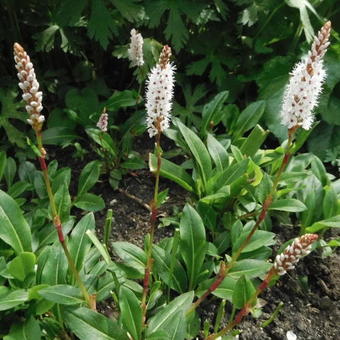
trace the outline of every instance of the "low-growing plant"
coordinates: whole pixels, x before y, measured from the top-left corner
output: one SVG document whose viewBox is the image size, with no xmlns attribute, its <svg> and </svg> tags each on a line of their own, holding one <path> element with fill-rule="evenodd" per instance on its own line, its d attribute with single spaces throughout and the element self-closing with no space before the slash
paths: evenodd
<svg viewBox="0 0 340 340">
<path fill-rule="evenodd" d="M 99 145 L 98 154 L 103 159 L 89 162 L 80 173 L 76 195 L 72 201 L 69 192 L 70 168 L 59 169 L 56 161 L 47 162 L 48 155 L 44 147 L 42 129 L 44 121 L 42 96 L 32 63 L 22 46 L 14 44 L 15 62 L 30 124 L 36 137 L 36 146 L 31 144 L 41 167 L 39 172 L 31 162 L 21 163 L 18 171 L 19 181 L 15 182 L 16 162 L 4 152 L 0 153 L 0 179 L 5 178 L 7 193 L 0 191 L 0 303 L 1 335 L 7 340 L 24 335 L 32 339 L 74 338 L 87 339 L 149 340 L 192 339 L 201 334 L 208 340 L 225 336 L 250 312 L 255 310 L 257 297 L 312 250 L 312 246 L 333 246 L 337 243 L 315 243 L 319 237 L 315 232 L 339 225 L 339 206 L 337 190 L 318 157 L 308 154 L 295 155 L 307 138 L 313 119 L 312 110 L 316 106 L 325 76 L 322 60 L 327 49 L 331 26 L 328 21 L 316 37 L 308 56 L 295 67 L 285 93 L 281 115 L 282 124 L 286 127 L 288 139 L 276 149 L 261 149 L 268 133 L 258 123 L 266 107 L 262 100 L 251 104 L 232 122 L 236 112 L 230 105 L 224 106 L 228 93 L 222 92 L 203 108 L 202 115 L 192 120 L 194 127 L 189 128 L 179 120 L 174 120 L 175 129 L 169 129 L 173 96 L 175 67 L 171 61 L 171 48 L 165 44 L 155 65 L 148 74 L 146 97 L 146 123 L 150 137 L 155 137 L 155 152 L 149 156 L 150 169 L 155 178 L 153 198 L 150 203 L 150 232 L 146 235 L 144 249 L 125 241 L 113 242 L 112 249 L 121 260 L 112 260 L 108 242 L 112 221 L 112 210 L 108 211 L 104 229 L 104 243 L 96 235 L 96 223 L 92 211 L 76 222 L 70 214 L 72 206 L 89 211 L 104 209 L 103 199 L 88 192 L 97 182 L 103 166 L 112 171 L 123 164 L 122 147 L 109 133 L 108 113 L 103 111 L 97 124 L 98 129 L 87 129 L 89 136 Z M 160 175 L 170 178 L 191 193 L 190 202 L 185 204 L 173 235 L 155 244 L 154 240 L 164 192 L 159 193 Z M 272 264 L 269 260 L 272 254 L 271 246 L 276 242 L 271 226 L 272 217 L 281 222 L 289 222 L 291 212 L 301 224 L 298 237 L 284 245 Z M 211 294 L 222 299 L 214 326 L 206 322 L 202 333 L 199 309 Z M 187 158 L 183 165 L 178 165 L 162 157 L 161 137 L 165 133 L 182 150 L 179 155 Z M 107 317 L 97 311 L 97 303 L 109 299 L 114 309 L 114 315 Z M 222 323 L 226 301 L 230 302 L 230 320 L 226 325 Z M 220 122 L 229 128 L 225 134 L 219 135 Z M 142 66 L 141 50 L 139 45 L 136 66 Z M 141 43 L 142 37 L 132 30 L 132 38 Z M 322 211 L 315 210 L 321 203 Z M 129 94 L 123 91 L 122 98 Z"/>
</svg>

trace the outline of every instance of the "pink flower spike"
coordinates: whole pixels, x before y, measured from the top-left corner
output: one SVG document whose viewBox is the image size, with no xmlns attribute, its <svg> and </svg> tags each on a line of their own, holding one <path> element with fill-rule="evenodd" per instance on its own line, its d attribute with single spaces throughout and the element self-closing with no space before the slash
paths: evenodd
<svg viewBox="0 0 340 340">
<path fill-rule="evenodd" d="M 108 114 L 104 111 L 101 115 L 98 121 L 96 126 L 102 131 L 105 132 L 107 132 L 108 120 Z"/>
<path fill-rule="evenodd" d="M 292 244 L 287 247 L 284 252 L 276 256 L 274 263 L 274 267 L 278 275 L 284 275 L 288 270 L 293 269 L 302 257 L 308 255 L 311 251 L 311 247 L 313 242 L 315 242 L 318 238 L 318 234 L 307 234 L 295 239 Z"/>
</svg>

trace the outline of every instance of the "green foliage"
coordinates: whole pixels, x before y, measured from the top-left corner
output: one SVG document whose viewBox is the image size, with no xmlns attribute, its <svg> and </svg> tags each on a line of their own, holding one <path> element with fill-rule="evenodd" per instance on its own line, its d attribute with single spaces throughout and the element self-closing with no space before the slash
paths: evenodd
<svg viewBox="0 0 340 340">
<path fill-rule="evenodd" d="M 47 154 L 48 172 L 39 171 L 31 158 L 42 155 L 35 145 L 32 131 L 24 133 L 25 117 L 10 80 L 16 73 L 7 70 L 6 52 L 0 56 L 5 76 L 0 81 L 7 86 L 0 90 L 1 109 L 0 120 L 1 140 L 0 173 L 0 333 L 4 340 L 73 338 L 86 339 L 118 339 L 181 340 L 202 336 L 200 314 L 193 311 L 196 300 L 210 293 L 222 301 L 214 329 L 218 330 L 226 299 L 235 309 L 249 308 L 259 283 L 271 268 L 272 247 L 277 241 L 271 226 L 272 220 L 283 227 L 296 220 L 301 234 L 319 232 L 322 256 L 328 256 L 340 240 L 323 238 L 326 230 L 340 226 L 339 182 L 322 161 L 338 166 L 339 86 L 339 36 L 333 31 L 332 44 L 324 62 L 329 74 L 317 112 L 323 121 L 315 126 L 313 132 L 298 131 L 292 145 L 287 145 L 287 129 L 280 125 L 279 116 L 283 92 L 292 66 L 307 50 L 307 45 L 299 44 L 303 32 L 309 42 L 323 17 L 335 16 L 335 2 L 331 0 L 327 4 L 296 0 L 279 3 L 272 0 L 252 2 L 246 1 L 112 0 L 59 0 L 38 4 L 29 0 L 17 10 L 8 0 L 0 10 L 4 21 L 0 31 L 7 46 L 16 40 L 28 47 L 44 93 L 44 114 L 47 120 L 42 136 L 44 145 L 52 146 Z M 102 222 L 96 224 L 93 212 L 103 213 L 105 201 L 98 193 L 99 180 L 115 189 L 123 185 L 125 175 L 143 175 L 148 152 L 150 171 L 156 175 L 158 158 L 144 138 L 145 116 L 143 87 L 148 71 L 154 66 L 164 43 L 171 45 L 177 70 L 176 79 L 182 90 L 175 90 L 173 127 L 164 133 L 169 140 L 162 151 L 160 175 L 173 181 L 187 191 L 183 210 L 175 206 L 173 214 L 160 219 L 163 225 L 174 227 L 174 233 L 151 246 L 152 236 L 146 236 L 144 249 L 125 241 L 110 241 L 112 210 L 105 221 L 104 242 L 100 242 Z M 144 35 L 144 66 L 132 70 L 128 62 L 129 32 L 134 26 Z M 90 309 L 84 289 L 98 302 L 114 301 L 115 314 L 109 317 Z M 60 167 L 53 157 L 55 145 L 67 148 L 65 154 L 81 159 L 83 168 L 72 162 L 72 167 Z M 152 218 L 163 213 L 162 204 L 172 192 L 167 189 L 155 195 L 158 199 L 143 207 L 152 208 Z M 103 111 L 109 116 L 108 130 L 104 132 L 95 126 Z M 310 153 L 296 154 L 307 141 Z M 292 155 L 287 168 L 281 168 L 288 152 Z M 60 218 L 64 239 L 56 232 Z M 148 268 L 151 272 L 147 288 L 145 277 Z M 48 178 L 51 182 L 51 189 L 43 182 Z M 57 212 L 49 201 L 55 201 Z"/>
</svg>

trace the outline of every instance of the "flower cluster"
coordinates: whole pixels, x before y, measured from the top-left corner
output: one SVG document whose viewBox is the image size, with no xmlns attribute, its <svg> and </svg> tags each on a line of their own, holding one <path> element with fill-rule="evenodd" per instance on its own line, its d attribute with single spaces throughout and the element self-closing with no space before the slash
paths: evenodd
<svg viewBox="0 0 340 340">
<path fill-rule="evenodd" d="M 104 111 L 101 115 L 98 121 L 96 126 L 102 131 L 105 132 L 107 132 L 108 120 L 108 114 Z"/>
<path fill-rule="evenodd" d="M 313 122 L 313 109 L 317 106 L 323 83 L 326 77 L 326 74 L 323 63 L 323 58 L 329 45 L 329 39 L 331 27 L 331 23 L 327 22 L 321 29 L 315 38 L 307 57 L 295 65 L 290 78 L 289 83 L 285 90 L 281 114 L 282 123 L 290 129 L 295 127 L 300 126 L 306 130 L 310 129 Z"/>
<path fill-rule="evenodd" d="M 136 66 L 140 67 L 144 64 L 143 53 L 143 43 L 144 43 L 142 35 L 139 33 L 134 29 L 132 29 L 130 33 L 131 35 L 130 48 L 128 49 L 128 53 L 130 61 L 132 66 Z"/>
<path fill-rule="evenodd" d="M 304 256 L 309 254 L 311 250 L 312 243 L 318 239 L 318 234 L 306 234 L 295 239 L 292 244 L 287 247 L 282 254 L 277 255 L 274 262 L 274 267 L 276 271 L 279 275 L 284 275 L 288 270 L 293 269 L 300 259 Z"/>
<path fill-rule="evenodd" d="M 42 103 L 42 93 L 39 89 L 39 84 L 36 78 L 35 72 L 32 64 L 29 57 L 21 45 L 15 42 L 14 47 L 14 59 L 16 64 L 15 66 L 18 72 L 17 74 L 19 81 L 19 86 L 23 92 L 22 98 L 26 103 L 26 110 L 29 115 L 29 119 L 27 121 L 36 131 L 40 131 L 45 118 L 41 113 L 43 108 Z"/>
<path fill-rule="evenodd" d="M 170 61 L 171 49 L 168 45 L 164 46 L 160 56 L 158 63 L 150 72 L 147 82 L 146 100 L 147 118 L 147 125 L 150 138 L 164 131 L 169 127 L 170 117 L 170 112 L 172 107 L 172 103 L 174 83 L 174 76 L 175 66 Z"/>
</svg>

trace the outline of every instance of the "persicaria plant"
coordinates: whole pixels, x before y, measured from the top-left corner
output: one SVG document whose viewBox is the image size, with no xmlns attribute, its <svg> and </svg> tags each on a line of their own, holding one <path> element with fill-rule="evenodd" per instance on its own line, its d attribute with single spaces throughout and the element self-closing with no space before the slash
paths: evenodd
<svg viewBox="0 0 340 340">
<path fill-rule="evenodd" d="M 327 72 L 324 62 L 331 33 L 331 24 L 328 20 L 316 36 L 309 52 L 293 69 L 283 95 L 281 111 L 277 113 L 277 122 L 286 128 L 285 140 L 273 149 L 263 145 L 269 132 L 258 124 L 265 110 L 265 103 L 261 100 L 251 103 L 240 114 L 227 105 L 228 91 L 222 91 L 203 107 L 199 116 L 185 124 L 176 110 L 180 105 L 174 105 L 175 71 L 171 46 L 152 44 L 135 29 L 130 30 L 131 42 L 125 46 L 122 55 L 127 56 L 138 77 L 139 91 L 128 90 L 112 95 L 90 119 L 85 129 L 97 154 L 79 172 L 77 185 L 71 186 L 71 169 L 58 167 L 58 162 L 50 157 L 44 144 L 52 136 L 44 132 L 45 117 L 49 117 L 41 102 L 43 96 L 32 61 L 21 44 L 14 43 L 14 59 L 28 121 L 37 143 L 29 142 L 40 168 L 28 160 L 18 170 L 19 182 L 12 184 L 16 175 L 16 161 L 4 153 L 0 155 L 0 180 L 4 173 L 6 191 L 0 189 L 0 305 L 1 335 L 6 339 L 102 339 L 139 340 L 230 339 L 239 332 L 235 329 L 249 313 L 256 314 L 258 297 L 289 271 L 293 271 L 300 261 L 314 249 L 329 247 L 324 238 L 327 227 L 338 227 L 340 207 L 334 184 L 319 159 L 310 154 L 298 154 L 315 122 L 314 112 L 318 104 Z M 114 204 L 107 212 L 103 223 L 96 221 L 93 213 L 104 209 L 105 203 L 101 196 L 89 191 L 99 192 L 100 183 L 117 189 L 130 200 L 138 203 L 150 216 L 143 247 L 124 241 L 112 240 L 111 234 L 116 213 Z M 145 134 L 140 137 L 144 144 L 154 143 L 154 151 L 148 154 L 149 174 L 155 179 L 149 201 L 120 187 L 123 174 L 134 175 L 147 166 L 145 160 L 131 145 L 139 130 Z M 168 190 L 160 191 L 161 186 L 170 185 L 169 180 L 184 188 L 186 200 L 174 209 L 171 216 L 165 204 L 170 194 Z M 285 245 L 278 244 L 277 234 L 285 224 L 290 224 Z M 204 310 L 208 304 L 218 305 L 216 316 L 206 320 Z M 169 236 L 159 240 L 157 233 L 159 226 L 171 226 Z M 312 181 L 321 193 L 318 201 L 309 190 L 307 181 Z M 127 108 L 134 112 L 122 125 L 114 112 L 130 113 Z M 79 144 L 76 148 L 81 157 L 90 152 L 83 150 Z M 321 213 L 313 213 L 318 204 L 323 207 Z M 105 314 L 103 306 L 110 306 L 110 315 Z M 140 93 L 145 85 L 145 94 Z M 71 116 L 77 114 L 69 110 Z"/>
</svg>

